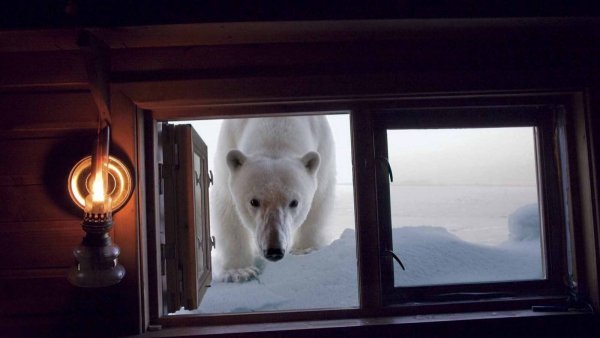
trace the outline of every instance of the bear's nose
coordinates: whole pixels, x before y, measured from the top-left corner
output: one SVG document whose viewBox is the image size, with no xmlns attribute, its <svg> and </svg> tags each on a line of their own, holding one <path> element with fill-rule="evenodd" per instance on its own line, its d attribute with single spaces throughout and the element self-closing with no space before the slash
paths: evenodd
<svg viewBox="0 0 600 338">
<path fill-rule="evenodd" d="M 264 257 L 269 260 L 272 261 L 277 261 L 283 258 L 284 254 L 284 250 L 280 248 L 268 248 L 270 249 L 263 250 Z"/>
</svg>

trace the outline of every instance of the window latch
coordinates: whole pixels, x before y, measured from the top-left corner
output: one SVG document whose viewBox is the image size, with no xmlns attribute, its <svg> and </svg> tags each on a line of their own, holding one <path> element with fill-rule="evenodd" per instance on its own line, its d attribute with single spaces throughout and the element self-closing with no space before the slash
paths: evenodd
<svg viewBox="0 0 600 338">
<path fill-rule="evenodd" d="M 376 159 L 382 162 L 386 167 L 390 180 L 390 182 L 393 182 L 393 174 L 391 166 L 388 159 L 384 157 L 377 157 Z"/>
<path fill-rule="evenodd" d="M 386 250 L 385 249 L 384 254 L 391 255 L 393 259 L 397 262 L 403 271 L 407 270 L 405 268 L 405 267 L 399 257 L 391 250 Z"/>
<path fill-rule="evenodd" d="M 215 236 L 211 236 L 210 239 L 210 246 L 212 249 L 216 249 L 216 241 Z"/>
</svg>

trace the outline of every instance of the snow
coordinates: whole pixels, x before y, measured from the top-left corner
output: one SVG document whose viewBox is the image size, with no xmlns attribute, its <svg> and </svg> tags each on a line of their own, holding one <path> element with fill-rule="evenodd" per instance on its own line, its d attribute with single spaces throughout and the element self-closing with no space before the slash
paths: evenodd
<svg viewBox="0 0 600 338">
<path fill-rule="evenodd" d="M 522 207 L 517 210 L 508 218 L 509 238 L 514 241 L 539 240 L 540 234 L 539 224 L 540 220 L 538 206 L 537 204 L 530 204 Z"/>
<path fill-rule="evenodd" d="M 395 262 L 395 286 L 412 286 L 540 279 L 544 277 L 539 236 L 539 220 L 535 187 L 428 187 L 404 186 L 392 189 L 393 223 L 392 235 L 394 251 L 403 261 L 407 271 L 400 270 Z M 199 309 L 191 311 L 181 310 L 176 314 L 206 313 L 256 312 L 329 308 L 350 308 L 358 306 L 356 251 L 352 187 L 339 185 L 336 194 L 338 200 L 334 214 L 333 242 L 321 250 L 299 256 L 287 255 L 280 263 L 265 262 L 258 280 L 242 283 L 213 283 L 203 299 Z"/>
<path fill-rule="evenodd" d="M 267 263 L 258 280 L 242 283 L 213 283 L 203 300 L 199 312 L 248 312 L 299 309 L 341 307 L 358 307 L 357 281 L 354 230 L 346 229 L 340 238 L 321 250 L 306 255 L 298 256 L 288 255 L 283 262 L 273 263 Z"/>
<path fill-rule="evenodd" d="M 539 242 L 506 242 L 500 245 L 494 246 L 481 245 L 467 242 L 448 232 L 445 228 L 428 226 L 393 228 L 394 247 L 402 248 L 397 253 L 401 258 L 407 270 L 402 272 L 399 267 L 394 265 L 395 286 L 415 286 L 449 284 L 531 280 L 543 278 L 541 267 Z"/>
<path fill-rule="evenodd" d="M 509 237 L 509 229 L 507 225 L 507 218 L 516 210 L 523 206 L 537 203 L 537 188 L 533 186 L 410 186 L 390 185 L 393 227 L 426 225 L 441 226 L 464 240 L 480 244 L 499 245 Z"/>
</svg>

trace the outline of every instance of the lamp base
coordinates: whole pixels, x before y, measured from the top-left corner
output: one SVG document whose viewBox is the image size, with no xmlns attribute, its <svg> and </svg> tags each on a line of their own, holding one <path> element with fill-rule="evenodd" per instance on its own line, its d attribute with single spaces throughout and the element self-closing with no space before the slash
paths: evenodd
<svg viewBox="0 0 600 338">
<path fill-rule="evenodd" d="M 87 233 L 82 242 L 73 252 L 76 260 L 76 265 L 69 271 L 68 278 L 71 284 L 80 287 L 104 287 L 113 285 L 118 283 L 125 277 L 125 270 L 123 266 L 118 263 L 117 259 L 120 252 L 118 246 L 112 244 L 111 238 L 106 233 L 102 234 Z"/>
</svg>

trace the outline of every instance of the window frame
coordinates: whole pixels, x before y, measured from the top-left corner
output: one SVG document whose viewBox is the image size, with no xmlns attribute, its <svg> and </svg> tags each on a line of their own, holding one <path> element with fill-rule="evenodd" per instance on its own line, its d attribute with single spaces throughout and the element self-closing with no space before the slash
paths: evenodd
<svg viewBox="0 0 600 338">
<path fill-rule="evenodd" d="M 443 107 L 520 106 L 559 106 L 564 108 L 565 140 L 567 145 L 573 144 L 571 121 L 578 92 L 522 92 L 505 93 L 460 93 L 427 95 L 361 96 L 274 101 L 268 100 L 243 103 L 208 105 L 204 106 L 198 103 L 145 105 L 143 115 L 146 135 L 152 134 L 152 124 L 158 121 L 208 118 L 299 114 L 298 112 L 350 111 L 353 164 L 354 170 L 355 218 L 357 247 L 359 307 L 354 309 L 334 309 L 287 311 L 276 313 L 220 314 L 167 316 L 161 312 L 160 302 L 150 301 L 150 322 L 166 326 L 197 325 L 223 325 L 273 322 L 360 318 L 376 316 L 387 316 L 497 310 L 527 309 L 534 305 L 563 303 L 569 291 L 562 287 L 554 288 L 552 292 L 479 300 L 457 300 L 449 302 L 436 302 L 405 304 L 392 304 L 386 301 L 382 281 L 380 258 L 381 244 L 380 212 L 377 201 L 376 177 L 375 128 L 377 113 L 385 109 L 429 109 Z M 146 163 L 151 166 L 156 155 L 156 146 L 151 138 L 146 137 Z M 149 291 L 149 298 L 160 298 L 160 277 Z M 149 170 L 147 182 L 156 186 L 156 171 Z M 570 204 L 567 213 L 574 214 L 568 219 L 578 219 L 579 211 Z M 568 168 L 573 168 L 575 160 L 571 154 L 565 154 Z M 572 272 L 576 281 L 584 264 L 573 264 L 577 267 Z M 149 210 L 154 210 L 152 189 L 148 189 Z M 149 265 L 155 264 L 156 253 L 150 249 Z M 576 227 L 570 227 L 576 242 L 580 235 Z M 572 260 L 577 261 L 582 259 L 574 247 Z M 562 179 L 572 185 L 576 183 L 572 177 L 568 176 Z M 148 247 L 155 245 L 150 231 Z M 148 221 L 157 218 L 148 214 Z M 564 198 L 571 200 L 570 194 Z M 559 172 L 563 176 L 569 173 Z"/>
<path fill-rule="evenodd" d="M 564 159 L 564 155 L 558 153 L 557 148 L 559 121 L 565 120 L 561 110 L 552 105 L 517 105 L 495 106 L 466 106 L 383 110 L 376 114 L 375 135 L 376 158 L 388 160 L 387 130 L 462 128 L 525 127 L 534 127 L 535 136 L 538 200 L 540 204 L 540 215 L 543 236 L 541 237 L 542 261 L 545 278 L 540 280 L 508 281 L 498 281 L 415 286 L 395 286 L 392 255 L 383 254 L 392 248 L 392 225 L 390 205 L 389 178 L 386 165 L 377 166 L 377 187 L 379 200 L 379 223 L 383 250 L 381 256 L 384 303 L 388 305 L 414 302 L 439 303 L 462 301 L 483 301 L 501 298 L 523 298 L 535 296 L 560 296 L 565 294 L 565 277 L 567 272 L 564 258 L 567 226 L 562 210 L 561 178 L 559 174 L 559 162 Z"/>
</svg>

